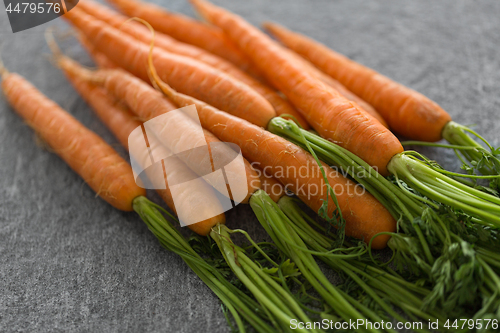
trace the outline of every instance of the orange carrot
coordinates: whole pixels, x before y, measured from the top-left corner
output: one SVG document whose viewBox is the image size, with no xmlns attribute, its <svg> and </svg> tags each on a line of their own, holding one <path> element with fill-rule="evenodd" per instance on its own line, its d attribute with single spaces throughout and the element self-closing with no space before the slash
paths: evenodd
<svg viewBox="0 0 500 333">
<path fill-rule="evenodd" d="M 282 52 L 288 52 L 293 59 L 294 60 L 300 62 L 306 71 L 327 85 L 328 85 L 335 89 L 340 94 L 350 101 L 358 104 L 361 108 L 379 121 L 383 126 L 388 127 L 387 123 L 381 115 L 369 104 L 346 88 L 346 87 L 336 80 L 321 71 L 315 67 L 308 61 L 292 51 L 288 49 L 284 48 Z"/>
<path fill-rule="evenodd" d="M 207 128 L 221 140 L 237 144 L 246 158 L 259 164 L 265 172 L 279 180 L 286 188 L 291 190 L 305 203 L 314 210 L 318 211 L 322 205 L 327 192 L 327 186 L 316 161 L 311 155 L 292 143 L 244 120 L 230 115 L 192 97 L 177 92 L 160 80 L 152 67 L 152 75 L 156 83 L 165 94 L 180 107 L 195 104 L 203 127 Z M 341 210 L 346 221 L 345 231 L 346 235 L 369 241 L 375 234 L 386 231 L 392 232 L 396 230 L 396 222 L 388 210 L 371 195 L 360 187 L 323 163 L 321 163 L 329 183 L 334 190 Z M 379 236 L 372 242 L 372 247 L 376 249 L 384 248 L 390 236 Z M 328 204 L 328 215 L 332 215 L 336 207 L 330 197 Z"/>
<path fill-rule="evenodd" d="M 367 112 L 375 118 L 380 122 L 386 127 L 388 127 L 387 124 L 380 114 L 369 104 L 359 97 L 350 91 L 344 86 L 339 82 L 328 75 L 324 73 L 307 60 L 302 57 L 290 49 L 283 47 L 281 52 L 288 55 L 291 59 L 291 61 L 294 61 L 301 65 L 306 72 L 318 79 L 325 84 L 332 87 L 340 94 L 350 101 L 357 103 L 363 110 Z"/>
<path fill-rule="evenodd" d="M 130 134 L 138 127 L 142 124 L 129 109 L 117 101 L 104 89 L 79 78 L 69 71 L 65 71 L 66 76 L 78 92 L 93 109 L 106 126 L 110 129 L 123 146 L 128 150 L 129 138 Z M 184 192 L 183 203 L 190 206 L 188 209 L 198 213 L 200 209 L 212 208 L 214 211 L 221 210 L 219 201 L 214 193 L 212 188 L 207 186 L 197 187 L 195 192 L 193 187 Z M 187 225 L 190 229 L 199 234 L 204 236 L 208 234 L 213 226 L 225 223 L 225 214 L 222 213 L 203 221 Z M 197 178 L 188 173 L 192 173 L 187 166 L 183 165 L 182 162 L 169 158 L 165 166 L 165 174 L 164 178 L 167 179 L 167 171 L 171 177 L 180 177 L 177 173 L 184 173 L 183 178 L 188 179 L 192 179 Z M 177 214 L 175 204 L 168 183 L 165 190 L 156 190 L 160 196 L 175 214 Z M 59 63 L 68 62 L 73 61 L 68 58 L 63 57 L 59 59 Z M 204 201 L 202 205 L 195 206 L 201 197 Z M 176 169 L 177 166 L 183 167 L 180 169 Z"/>
<path fill-rule="evenodd" d="M 265 127 L 269 121 L 277 114 L 268 101 L 259 94 L 242 82 L 212 67 L 190 58 L 173 54 L 160 49 L 154 49 L 154 60 L 162 79 L 170 83 L 181 92 L 190 94 L 225 111 L 230 112 L 259 126 Z M 90 16 L 77 8 L 75 8 L 63 16 L 76 26 L 97 49 L 108 57 L 111 61 L 144 80 L 148 80 L 146 64 L 149 52 L 148 46 L 123 33 Z"/>
<path fill-rule="evenodd" d="M 62 109 L 55 103 L 47 98 L 32 85 L 19 75 L 8 73 L 4 71 L 2 77 L 2 89 L 8 101 L 14 109 L 69 166 L 84 179 L 87 184 L 102 198 L 116 208 L 125 211 L 133 211 L 132 203 L 135 198 L 146 194 L 145 190 L 136 185 L 130 165 L 119 156 L 117 152 L 97 135 L 85 127 L 73 117 Z"/>
<path fill-rule="evenodd" d="M 303 128 L 309 128 L 308 124 L 302 116 L 289 102 L 284 99 L 269 87 L 253 78 L 229 62 L 198 47 L 180 42 L 168 36 L 161 33 L 156 33 L 154 42 L 156 47 L 172 53 L 190 57 L 220 70 L 230 75 L 246 84 L 267 99 L 270 104 L 275 108 L 277 115 L 290 114 L 300 123 Z M 93 1 L 88 0 L 80 3 L 78 7 L 83 10 L 88 14 L 124 32 L 140 41 L 149 45 L 152 40 L 152 34 L 145 26 L 137 22 L 132 21 L 128 21 L 128 18 L 117 13 L 112 10 Z"/>
<path fill-rule="evenodd" d="M 144 82 L 122 70 L 100 70 L 92 72 L 83 68 L 74 62 L 64 61 L 59 64 L 63 69 L 84 80 L 98 84 L 103 87 L 117 99 L 123 101 L 134 114 L 142 121 L 147 121 L 177 109 L 178 108 L 160 93 Z M 199 135 L 198 126 L 188 117 L 177 116 L 174 120 L 162 127 L 160 132 L 156 134 L 169 151 L 175 154 L 199 176 L 207 175 L 206 164 L 211 164 L 212 170 L 218 169 L 214 166 L 232 153 L 231 148 L 222 144 L 213 134 L 206 130 L 203 131 L 203 137 Z M 244 164 L 247 179 L 245 196 L 235 199 L 229 194 L 235 201 L 247 203 L 252 193 L 260 187 L 260 181 L 257 174 L 245 159 Z M 208 150 L 197 150 L 188 154 L 182 153 L 195 147 L 199 147 L 201 142 L 208 144 Z M 227 168 L 226 173 L 236 172 Z"/>
<path fill-rule="evenodd" d="M 310 61 L 330 76 L 338 80 L 349 89 L 376 108 L 387 121 L 391 129 L 400 134 L 413 139 L 427 141 L 439 141 L 442 137 L 443 129 L 447 123 L 451 121 L 451 117 L 438 105 L 423 95 L 396 82 L 360 64 L 355 62 L 323 45 L 304 36 L 290 31 L 276 24 L 268 23 L 264 26 L 274 36 L 285 45 Z"/>
<path fill-rule="evenodd" d="M 387 165 L 393 156 L 404 151 L 398 139 L 386 128 L 363 110 L 355 103 L 350 102 L 343 97 L 335 90 L 302 70 L 302 66 L 289 59 L 286 54 L 282 54 L 280 45 L 239 17 L 205 1 L 193 0 L 192 2 L 200 13 L 209 21 L 220 27 L 263 71 L 271 82 L 281 90 L 289 99 L 304 115 L 313 128 L 323 137 L 332 140 L 357 155 L 375 168 L 384 176 L 388 175 Z"/>
<path fill-rule="evenodd" d="M 154 29 L 162 33 L 169 35 L 178 40 L 185 43 L 194 45 L 229 61 L 234 64 L 242 70 L 249 73 L 256 78 L 261 78 L 260 73 L 246 56 L 218 29 L 199 22 L 183 15 L 171 13 L 163 8 L 156 5 L 134 0 L 106 0 L 116 7 L 127 16 L 141 18 L 150 23 Z"/>
</svg>

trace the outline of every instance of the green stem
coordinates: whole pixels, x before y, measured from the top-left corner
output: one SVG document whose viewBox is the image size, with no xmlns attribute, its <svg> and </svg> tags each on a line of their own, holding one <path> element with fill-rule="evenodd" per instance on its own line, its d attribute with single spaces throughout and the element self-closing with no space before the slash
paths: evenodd
<svg viewBox="0 0 500 333">
<path fill-rule="evenodd" d="M 417 236 L 424 251 L 425 256 L 427 257 L 428 263 L 432 266 L 434 263 L 434 258 L 431 253 L 428 243 L 423 234 L 419 225 L 415 224 L 413 224 L 415 232 L 416 230 Z"/>
<path fill-rule="evenodd" d="M 364 264 L 356 260 L 352 260 L 352 263 L 362 267 L 362 269 L 357 268 L 348 263 L 344 260 L 339 260 L 331 256 L 319 258 L 336 270 L 345 270 L 341 267 L 350 267 L 347 273 L 350 275 L 354 269 L 358 274 L 366 279 L 381 290 L 386 291 L 394 288 L 398 288 L 395 293 L 388 292 L 386 296 L 390 298 L 394 295 L 403 295 L 407 301 L 411 301 L 417 304 L 417 307 L 422 305 L 422 300 L 407 291 L 408 290 L 413 290 L 425 296 L 430 292 L 423 288 L 418 287 L 381 269 Z M 294 201 L 285 199 L 279 207 L 283 207 L 283 212 L 289 217 L 293 227 L 296 225 L 301 225 L 301 228 L 294 229 L 306 243 L 310 247 L 318 252 L 327 252 L 326 248 L 333 241 L 325 240 L 326 246 L 320 244 L 315 240 L 322 239 L 322 235 L 317 232 L 306 223 L 297 212 L 300 208 L 297 207 Z M 309 229 L 305 234 L 299 231 Z M 361 281 L 354 278 L 357 282 Z M 364 289 L 365 285 L 361 284 Z M 365 289 L 369 294 L 371 293 Z"/>
<path fill-rule="evenodd" d="M 429 168 L 423 163 L 401 153 L 393 157 L 388 166 L 390 172 L 402 178 L 411 186 L 424 195 L 450 206 L 461 209 L 470 214 L 478 216 L 495 225 L 500 226 L 500 217 L 492 213 L 499 209 L 498 205 L 499 199 L 480 191 L 478 191 L 460 183 Z M 488 202 L 484 201 L 483 206 L 488 208 L 478 209 L 472 205 L 478 202 L 479 198 L 487 198 Z M 450 193 L 457 193 L 466 194 L 459 198 L 455 196 L 453 198 L 448 195 Z M 441 190 L 438 193 L 437 189 Z"/>
<path fill-rule="evenodd" d="M 260 276 L 260 278 L 268 284 L 279 294 L 285 303 L 293 312 L 297 316 L 303 321 L 307 321 L 310 320 L 302 310 L 299 304 L 295 300 L 290 293 L 280 287 L 278 283 L 272 279 L 269 275 L 265 273 L 254 263 L 244 254 L 239 258 L 243 258 L 243 262 L 244 262 L 255 272 Z"/>
<path fill-rule="evenodd" d="M 471 164 L 477 166 L 480 161 L 484 161 L 484 165 L 477 168 L 483 175 L 498 175 L 500 170 L 500 159 L 493 154 L 493 147 L 489 144 L 487 140 L 474 131 L 467 127 L 451 121 L 445 127 L 443 131 L 443 138 L 454 145 L 461 146 L 473 147 L 476 149 L 460 150 L 464 157 L 471 162 Z M 469 136 L 471 134 L 482 141 L 490 151 L 489 151 L 483 146 Z"/>
<path fill-rule="evenodd" d="M 266 274 L 262 272 L 261 268 L 254 263 L 245 255 L 241 249 L 232 243 L 227 227 L 220 225 L 211 231 L 211 235 L 221 250 L 227 263 L 228 263 L 235 274 L 250 291 L 264 308 L 275 316 L 280 323 L 282 328 L 290 327 L 290 322 L 296 316 L 306 323 L 311 321 L 305 314 L 292 296 L 287 293 L 282 287 Z M 309 331 L 304 329 L 298 331 L 307 332 Z"/>
<path fill-rule="evenodd" d="M 400 321 L 405 322 L 406 320 L 398 314 L 385 302 L 376 294 L 374 290 L 369 287 L 358 275 L 354 273 L 354 271 L 350 269 L 349 265 L 345 262 L 341 260 L 336 262 L 339 269 L 349 276 L 352 279 L 383 309 L 390 315 L 394 318 Z"/>
<path fill-rule="evenodd" d="M 257 243 L 255 243 L 248 233 L 246 231 L 239 229 L 232 229 L 234 230 L 227 229 L 226 231 L 229 233 L 241 233 L 244 235 L 254 248 L 256 248 L 259 253 L 267 260 L 272 264 L 277 267 L 279 266 L 276 262 L 271 259 L 260 247 Z"/>
<path fill-rule="evenodd" d="M 307 230 L 311 229 L 310 224 L 314 225 L 314 221 L 298 207 L 296 199 L 287 196 L 283 196 L 277 203 L 281 210 L 290 218 L 294 221 L 298 221 L 297 225 L 308 234 L 308 237 L 318 237 L 314 240 L 320 244 L 327 249 L 334 241 L 325 235 L 314 231 L 309 233 Z M 323 233 L 327 231 L 316 225 L 314 226 L 319 228 Z"/>
<path fill-rule="evenodd" d="M 233 316 L 240 332 L 245 332 L 245 326 L 241 320 L 240 315 L 259 331 L 270 333 L 276 331 L 266 323 L 260 316 L 256 314 L 259 310 L 259 305 L 238 289 L 226 280 L 218 270 L 204 261 L 192 248 L 187 241 L 164 217 L 161 213 L 162 211 L 173 220 L 176 221 L 174 217 L 159 206 L 151 202 L 144 197 L 139 197 L 133 200 L 133 207 L 149 228 L 158 238 L 161 244 L 166 248 L 181 256 L 186 263 L 219 298 L 226 306 Z"/>
<path fill-rule="evenodd" d="M 437 147 L 444 148 L 462 150 L 473 150 L 477 149 L 477 146 L 463 146 L 459 145 L 441 144 L 429 142 L 421 141 L 407 140 L 409 141 L 401 141 L 402 146 L 408 146 L 412 145 L 423 146 Z"/>
<path fill-rule="evenodd" d="M 384 320 L 374 312 L 364 305 L 356 300 L 345 292 L 341 290 L 339 290 L 340 293 L 345 299 L 354 304 L 354 305 L 359 311 L 363 313 L 369 318 L 371 318 L 372 322 L 378 322 L 380 323 Z M 396 331 L 395 330 L 386 328 L 385 331 L 392 333 L 396 333 Z M 369 332 L 373 330 L 367 330 L 363 328 L 362 331 L 367 331 Z M 405 321 L 404 318 L 403 321 Z"/>
<path fill-rule="evenodd" d="M 495 287 L 493 290 L 500 290 L 500 279 L 499 277 L 493 270 L 482 258 L 478 257 L 477 258 L 478 262 L 480 263 L 484 270 L 490 277 L 492 282 L 494 283 Z"/>
<path fill-rule="evenodd" d="M 308 253 L 296 249 L 289 244 L 295 244 L 300 248 L 306 248 L 306 246 L 294 230 L 288 227 L 288 223 L 283 223 L 288 219 L 279 208 L 269 197 L 264 191 L 258 191 L 250 198 L 250 204 L 256 215 L 263 226 L 267 230 L 272 228 L 273 233 L 269 233 L 275 242 L 285 254 L 291 258 L 297 266 L 304 277 L 331 307 L 337 311 L 344 320 L 356 319 L 365 319 L 339 292 L 326 278 L 312 256 Z M 277 235 L 281 236 L 278 239 Z"/>
</svg>

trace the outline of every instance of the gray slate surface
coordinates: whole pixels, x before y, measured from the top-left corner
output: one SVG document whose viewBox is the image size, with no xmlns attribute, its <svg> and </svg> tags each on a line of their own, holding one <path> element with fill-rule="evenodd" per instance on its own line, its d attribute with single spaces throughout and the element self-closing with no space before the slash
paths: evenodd
<svg viewBox="0 0 500 333">
<path fill-rule="evenodd" d="M 33 133 L 0 97 L 0 265 L 0 332 L 38 331 L 91 332 L 98 331 L 131 332 L 229 332 L 217 299 L 187 267 L 180 258 L 162 249 L 136 215 L 118 212 L 101 200 L 56 156 L 40 148 Z M 214 2 L 236 12 L 257 25 L 265 20 L 272 20 L 314 37 L 341 52 L 429 96 L 449 111 L 456 121 L 466 124 L 475 124 L 492 143 L 499 145 L 500 65 L 498 54 L 500 50 L 500 2 L 455 0 L 406 2 L 393 0 L 367 1 L 290 0 L 286 1 L 240 1 L 218 0 Z M 24 32 L 12 34 L 5 13 L 0 5 L 0 37 L 3 61 L 10 70 L 25 76 L 42 91 L 119 149 L 116 141 L 73 90 L 58 70 L 52 67 L 45 54 L 50 53 L 43 39 L 43 32 L 49 26 L 68 29 L 61 19 Z M 246 228 L 258 240 L 266 237 L 248 207 L 241 206 L 227 214 L 229 226 Z M 423 149 L 425 153 L 452 169 L 459 167 L 451 153 L 441 150 Z M 66 52 L 87 65 L 92 64 L 74 40 L 65 43 Z M 155 1 L 169 8 L 189 15 L 194 14 L 185 0 Z"/>
</svg>

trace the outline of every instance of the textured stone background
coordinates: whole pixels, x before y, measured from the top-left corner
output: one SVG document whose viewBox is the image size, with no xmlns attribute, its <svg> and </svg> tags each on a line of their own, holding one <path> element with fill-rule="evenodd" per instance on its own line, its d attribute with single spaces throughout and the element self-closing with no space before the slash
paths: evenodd
<svg viewBox="0 0 500 333">
<path fill-rule="evenodd" d="M 101 200 L 56 156 L 40 148 L 32 131 L 12 111 L 1 96 L 0 107 L 0 273 L 0 331 L 9 332 L 28 331 L 203 332 L 229 332 L 218 301 L 178 257 L 162 249 L 136 215 L 118 212 Z M 239 1 L 217 0 L 217 4 L 223 5 L 257 24 L 265 20 L 273 20 L 314 37 L 341 52 L 429 96 L 450 112 L 456 121 L 466 124 L 475 124 L 492 143 L 498 145 L 500 96 L 500 36 L 500 1 L 432 0 L 407 2 L 392 0 L 377 1 L 349 0 Z M 0 37 L 3 60 L 8 68 L 25 76 L 42 91 L 119 149 L 117 142 L 73 90 L 58 70 L 52 67 L 46 55 L 49 51 L 43 39 L 43 32 L 49 26 L 55 26 L 61 31 L 68 28 L 61 19 L 24 32 L 12 35 L 5 12 L 0 4 Z M 227 214 L 230 227 L 244 227 L 257 239 L 265 237 L 248 207 L 241 206 Z M 425 149 L 426 153 L 450 168 L 457 168 L 452 153 L 439 150 Z M 69 39 L 64 44 L 66 52 L 87 65 L 92 64 L 74 40 Z M 172 10 L 194 15 L 186 0 L 155 0 Z"/>
</svg>

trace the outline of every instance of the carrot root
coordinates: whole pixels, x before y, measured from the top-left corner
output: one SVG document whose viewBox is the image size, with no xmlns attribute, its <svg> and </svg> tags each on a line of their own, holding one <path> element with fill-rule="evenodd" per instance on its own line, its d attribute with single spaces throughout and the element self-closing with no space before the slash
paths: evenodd
<svg viewBox="0 0 500 333">
<path fill-rule="evenodd" d="M 4 65 L 3 61 L 2 61 L 0 57 L 0 76 L 1 76 L 3 80 L 4 79 L 9 75 L 9 71 L 7 69 Z"/>
<path fill-rule="evenodd" d="M 71 71 L 75 75 L 83 79 L 88 82 L 101 85 L 104 83 L 104 79 L 98 76 L 94 75 L 91 70 L 82 66 L 75 66 L 76 62 L 69 58 L 64 55 L 61 50 L 54 38 L 51 29 L 47 29 L 45 33 L 45 38 L 48 45 L 53 55 L 56 65 L 66 71 Z"/>
</svg>

